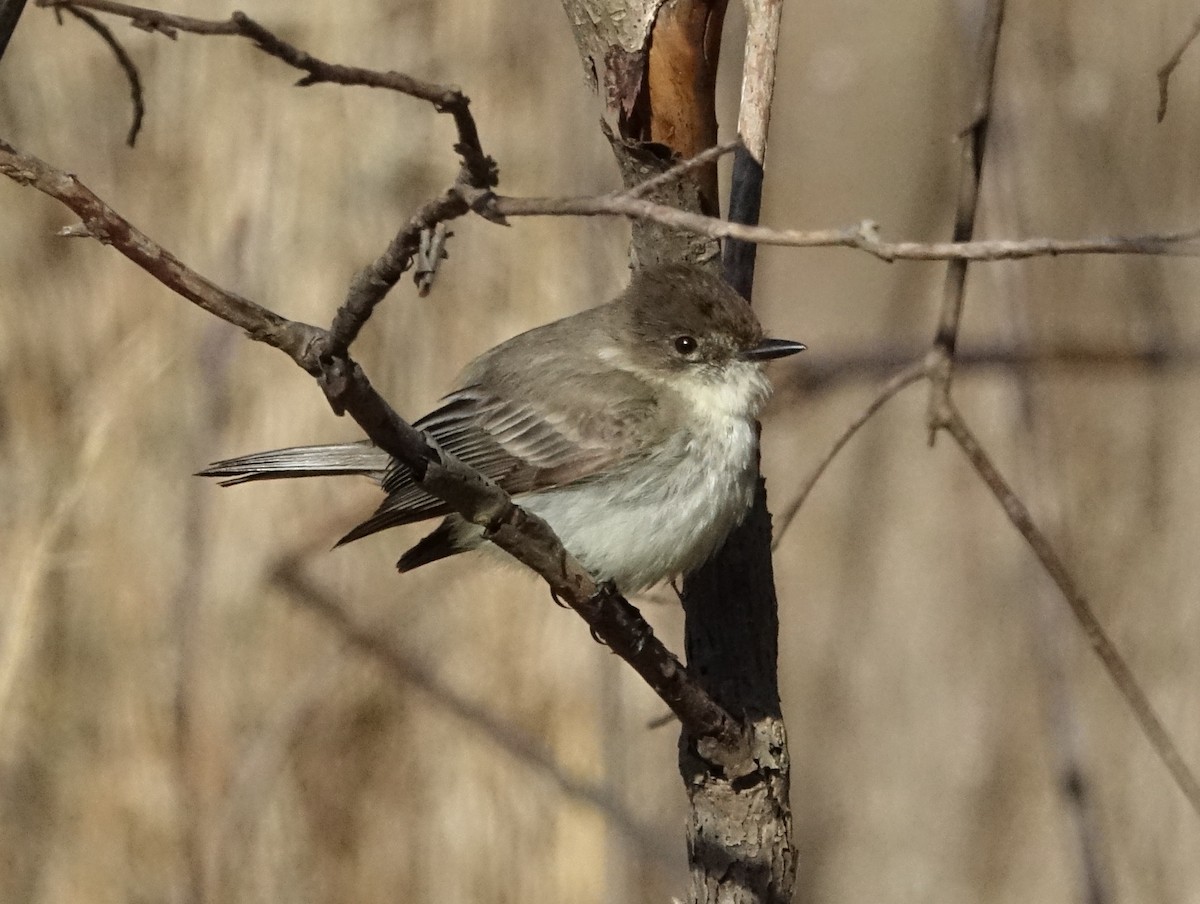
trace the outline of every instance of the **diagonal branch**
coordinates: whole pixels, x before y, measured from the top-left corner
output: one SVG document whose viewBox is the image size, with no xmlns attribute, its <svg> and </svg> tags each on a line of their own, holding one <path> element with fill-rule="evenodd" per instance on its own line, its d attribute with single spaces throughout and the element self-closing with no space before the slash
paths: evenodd
<svg viewBox="0 0 1200 904">
<path fill-rule="evenodd" d="M 329 353 L 336 355 L 345 354 L 376 307 L 410 267 L 421 249 L 423 238 L 441 224 L 464 215 L 471 209 L 459 181 L 442 195 L 424 204 L 397 233 L 383 253 L 373 262 L 357 272 L 351 282 L 346 298 L 335 314 L 330 330 Z"/>
<path fill-rule="evenodd" d="M 1008 519 L 1030 546 L 1041 565 L 1057 586 L 1117 690 L 1131 710 L 1148 741 L 1195 812 L 1200 816 L 1200 782 L 1187 764 L 1130 668 L 1107 633 L 1050 542 L 1036 525 L 1024 503 L 999 472 L 950 399 L 945 397 L 943 410 L 936 413 L 937 423 L 954 438 L 981 479 L 1002 506 Z M 805 482 L 797 500 L 792 503 L 782 518 L 776 541 L 790 525 L 816 482 L 860 427 L 903 388 L 923 378 L 934 379 L 936 349 L 931 349 L 925 358 L 914 361 L 893 376 L 835 442 L 832 448 Z"/>
<path fill-rule="evenodd" d="M 501 488 L 428 443 L 423 435 L 401 419 L 372 387 L 362 369 L 346 354 L 330 354 L 331 334 L 311 325 L 290 321 L 201 277 L 128 223 L 76 179 L 0 141 L 0 173 L 59 200 L 81 217 L 83 229 L 71 233 L 92 237 L 115 248 L 169 288 L 217 316 L 247 331 L 252 338 L 280 349 L 317 379 L 336 413 L 349 413 L 375 444 L 408 467 L 424 490 L 443 500 L 469 520 L 484 527 L 485 537 L 545 578 L 553 593 L 572 607 L 586 620 L 593 633 L 634 668 L 692 732 L 715 741 L 720 748 L 740 756 L 743 739 L 742 727 L 689 676 L 681 662 L 660 642 L 638 611 L 609 585 L 599 585 L 562 546 L 545 521 L 520 509 Z"/>
<path fill-rule="evenodd" d="M 739 139 L 719 143 L 673 166 L 661 173 L 651 177 L 640 183 L 620 192 L 614 193 L 614 197 L 627 198 L 644 198 L 659 188 L 670 184 L 736 150 L 742 145 Z"/>
<path fill-rule="evenodd" d="M 905 367 L 885 382 L 868 405 L 837 438 L 829 451 L 811 472 L 802 484 L 796 498 L 779 514 L 772 550 L 776 550 L 782 539 L 819 480 L 836 457 L 860 429 L 883 407 L 903 389 L 928 376 L 929 367 L 925 360 L 917 360 Z"/>
<path fill-rule="evenodd" d="M 201 35 L 228 35 L 244 37 L 254 42 L 260 50 L 307 74 L 296 83 L 301 87 L 322 83 L 383 88 L 429 102 L 438 112 L 451 114 L 459 134 L 455 147 L 463 163 L 453 187 L 440 198 L 428 203 L 402 228 L 383 255 L 357 274 L 329 332 L 325 353 L 338 357 L 346 353 L 375 307 L 408 269 L 424 238 L 438 223 L 461 216 L 472 209 L 480 211 L 498 181 L 498 165 L 483 150 L 467 96 L 457 88 L 426 81 L 395 71 L 380 71 L 326 62 L 291 44 L 241 12 L 235 12 L 226 20 L 203 20 L 109 0 L 36 0 L 38 6 L 70 11 L 97 30 L 113 48 L 134 85 L 135 122 L 130 139 L 140 124 L 139 88 L 136 70 L 106 27 L 87 10 L 125 17 L 136 27 L 175 39 L 180 31 Z M 495 213 L 483 212 L 489 218 L 500 219 Z"/>
<path fill-rule="evenodd" d="M 144 94 L 138 70 L 131 57 L 109 28 L 94 15 L 86 10 L 72 6 L 64 6 L 66 10 L 94 31 L 112 51 L 116 58 L 129 83 L 133 113 L 132 121 L 126 137 L 126 143 L 130 148 L 135 145 L 145 114 Z"/>
<path fill-rule="evenodd" d="M 1045 570 L 1063 595 L 1089 643 L 1133 713 L 1143 732 L 1195 812 L 1200 816 L 1200 784 L 1180 754 L 1170 735 L 1128 666 L 1092 610 L 1090 605 L 1048 540 L 1035 525 L 1027 508 L 996 468 L 953 403 L 947 400 L 947 407 L 937 415 L 940 424 L 955 440 L 978 475 L 1004 509 L 1006 516 L 1026 541 Z"/>
</svg>

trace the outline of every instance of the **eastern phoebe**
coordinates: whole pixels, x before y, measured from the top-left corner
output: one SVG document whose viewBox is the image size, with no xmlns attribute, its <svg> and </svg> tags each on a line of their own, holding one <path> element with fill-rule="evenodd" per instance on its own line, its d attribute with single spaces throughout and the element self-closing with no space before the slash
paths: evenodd
<svg viewBox="0 0 1200 904">
<path fill-rule="evenodd" d="M 804 350 L 801 343 L 767 338 L 750 306 L 722 280 L 693 265 L 670 264 L 636 271 L 628 288 L 612 302 L 525 332 L 487 351 L 468 365 L 438 408 L 413 424 L 442 448 L 497 482 L 523 507 L 547 520 L 566 548 L 599 580 L 611 580 L 627 594 L 697 567 L 709 557 L 750 509 L 757 471 L 757 418 L 771 390 L 760 363 Z M 215 463 L 200 474 L 228 479 L 226 485 L 254 480 L 340 474 L 366 474 L 380 483 L 388 495 L 374 515 L 341 538 L 339 545 L 391 527 L 445 515 L 442 523 L 398 560 L 400 572 L 483 545 L 482 531 L 416 485 L 407 469 L 368 441 L 268 451 Z"/>
</svg>

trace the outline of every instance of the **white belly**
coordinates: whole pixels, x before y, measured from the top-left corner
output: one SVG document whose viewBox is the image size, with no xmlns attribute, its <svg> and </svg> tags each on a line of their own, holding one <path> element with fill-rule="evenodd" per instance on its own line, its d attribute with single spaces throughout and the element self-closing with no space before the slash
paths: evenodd
<svg viewBox="0 0 1200 904">
<path fill-rule="evenodd" d="M 660 454 L 615 479 L 599 479 L 547 493 L 535 493 L 517 498 L 520 505 L 546 519 L 569 551 L 597 578 L 613 580 L 623 592 L 630 593 L 697 567 L 710 556 L 745 515 L 752 501 L 756 476 L 757 443 L 753 415 L 745 406 L 709 405 L 707 398 L 689 433 L 670 441 Z"/>
</svg>

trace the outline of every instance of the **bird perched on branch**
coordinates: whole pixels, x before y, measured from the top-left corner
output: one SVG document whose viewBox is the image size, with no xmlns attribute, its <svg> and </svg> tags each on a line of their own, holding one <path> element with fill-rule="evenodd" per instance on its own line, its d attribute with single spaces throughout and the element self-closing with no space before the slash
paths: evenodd
<svg viewBox="0 0 1200 904">
<path fill-rule="evenodd" d="M 611 302 L 531 330 L 499 344 L 470 363 L 438 408 L 414 423 L 434 444 L 501 485 L 525 509 L 546 519 L 564 545 L 598 580 L 611 580 L 626 594 L 702 565 L 746 514 L 752 501 L 757 471 L 757 417 L 771 392 L 761 364 L 805 349 L 799 342 L 767 338 L 751 307 L 721 279 L 694 265 L 667 264 L 636 271 L 628 288 Z M 266 451 L 218 462 L 199 472 L 235 484 L 256 480 L 359 473 L 378 480 L 387 496 L 374 514 L 339 540 L 339 545 L 391 527 L 443 516 L 442 523 L 401 557 L 397 568 L 404 571 L 484 545 L 483 530 L 419 487 L 408 468 L 368 441 Z"/>
</svg>

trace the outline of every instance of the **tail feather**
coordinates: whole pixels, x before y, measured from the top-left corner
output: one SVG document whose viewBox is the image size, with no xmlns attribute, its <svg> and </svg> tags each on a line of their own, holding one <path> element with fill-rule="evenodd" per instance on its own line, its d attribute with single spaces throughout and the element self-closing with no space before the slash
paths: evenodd
<svg viewBox="0 0 1200 904">
<path fill-rule="evenodd" d="M 198 472 L 197 476 L 225 478 L 220 485 L 228 486 L 259 480 L 354 474 L 369 476 L 381 482 L 389 466 L 390 456 L 369 441 L 339 444 L 306 446 L 260 452 L 217 462 Z"/>
<path fill-rule="evenodd" d="M 441 559 L 478 548 L 482 542 L 482 528 L 465 521 L 460 515 L 454 514 L 449 516 L 435 529 L 402 555 L 397 564 L 398 571 L 405 572 Z"/>
</svg>

